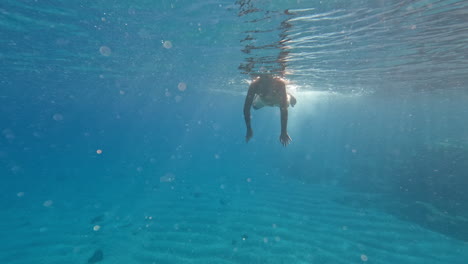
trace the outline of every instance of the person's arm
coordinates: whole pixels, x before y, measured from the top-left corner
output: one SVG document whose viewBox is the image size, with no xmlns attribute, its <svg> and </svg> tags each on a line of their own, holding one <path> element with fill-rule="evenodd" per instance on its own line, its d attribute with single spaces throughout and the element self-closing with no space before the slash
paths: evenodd
<svg viewBox="0 0 468 264">
<path fill-rule="evenodd" d="M 279 91 L 281 95 L 281 102 L 280 106 L 281 118 L 281 131 L 280 140 L 283 145 L 286 146 L 292 141 L 287 132 L 288 112 L 288 108 L 287 95 L 286 88 L 284 83 L 282 83 L 282 84 Z"/>
<path fill-rule="evenodd" d="M 249 86 L 249 89 L 246 97 L 245 100 L 243 112 L 244 112 L 244 118 L 247 130 L 246 137 L 246 142 L 248 142 L 253 135 L 253 131 L 251 127 L 251 117 L 250 110 L 254 99 L 255 93 L 255 82 Z"/>
</svg>

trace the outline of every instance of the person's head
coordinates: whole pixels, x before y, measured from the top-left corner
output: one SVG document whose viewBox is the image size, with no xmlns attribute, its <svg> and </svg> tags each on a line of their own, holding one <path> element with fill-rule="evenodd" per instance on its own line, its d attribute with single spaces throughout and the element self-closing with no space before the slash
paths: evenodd
<svg viewBox="0 0 468 264">
<path fill-rule="evenodd" d="M 274 77 L 274 75 L 270 73 L 253 73 L 255 74 L 251 74 L 252 78 L 252 79 L 256 79 L 260 78 L 265 80 L 269 79 L 273 79 Z"/>
</svg>

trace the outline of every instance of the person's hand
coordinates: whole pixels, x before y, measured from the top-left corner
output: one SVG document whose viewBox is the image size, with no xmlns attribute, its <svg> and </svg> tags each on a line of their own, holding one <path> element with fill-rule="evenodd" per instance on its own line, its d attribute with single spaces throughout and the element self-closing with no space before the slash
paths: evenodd
<svg viewBox="0 0 468 264">
<path fill-rule="evenodd" d="M 246 142 L 247 142 L 252 138 L 253 134 L 253 131 L 250 127 L 248 130 L 247 128 L 246 138 Z"/>
<path fill-rule="evenodd" d="M 287 131 L 286 133 L 281 133 L 280 138 L 279 138 L 281 143 L 282 143 L 283 146 L 287 146 L 292 140 L 288 134 L 287 135 Z"/>
</svg>

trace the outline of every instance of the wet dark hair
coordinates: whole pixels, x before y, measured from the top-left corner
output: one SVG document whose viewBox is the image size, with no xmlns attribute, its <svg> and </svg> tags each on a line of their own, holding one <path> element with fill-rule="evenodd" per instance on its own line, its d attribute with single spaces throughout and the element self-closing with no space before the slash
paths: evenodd
<svg viewBox="0 0 468 264">
<path fill-rule="evenodd" d="M 252 79 L 255 79 L 260 77 L 264 78 L 268 77 L 273 78 L 278 78 L 280 77 L 276 75 L 271 73 L 253 73 L 255 74 L 251 74 Z"/>
</svg>

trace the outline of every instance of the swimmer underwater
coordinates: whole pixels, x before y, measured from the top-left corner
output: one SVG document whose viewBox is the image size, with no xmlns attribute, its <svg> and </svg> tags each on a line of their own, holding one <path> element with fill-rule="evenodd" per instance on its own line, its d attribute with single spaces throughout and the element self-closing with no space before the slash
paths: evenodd
<svg viewBox="0 0 468 264">
<path fill-rule="evenodd" d="M 250 110 L 252 106 L 256 110 L 257 110 L 265 106 L 277 106 L 280 108 L 281 118 L 281 133 L 279 139 L 283 146 L 287 146 L 292 140 L 287 132 L 288 110 L 290 104 L 293 108 L 297 101 L 296 98 L 286 91 L 286 81 L 280 77 L 276 77 L 270 74 L 261 74 L 254 79 L 250 85 L 247 94 L 244 105 L 244 117 L 247 129 L 246 138 L 246 143 L 253 137 L 253 131 L 251 125 L 251 119 Z"/>
</svg>

